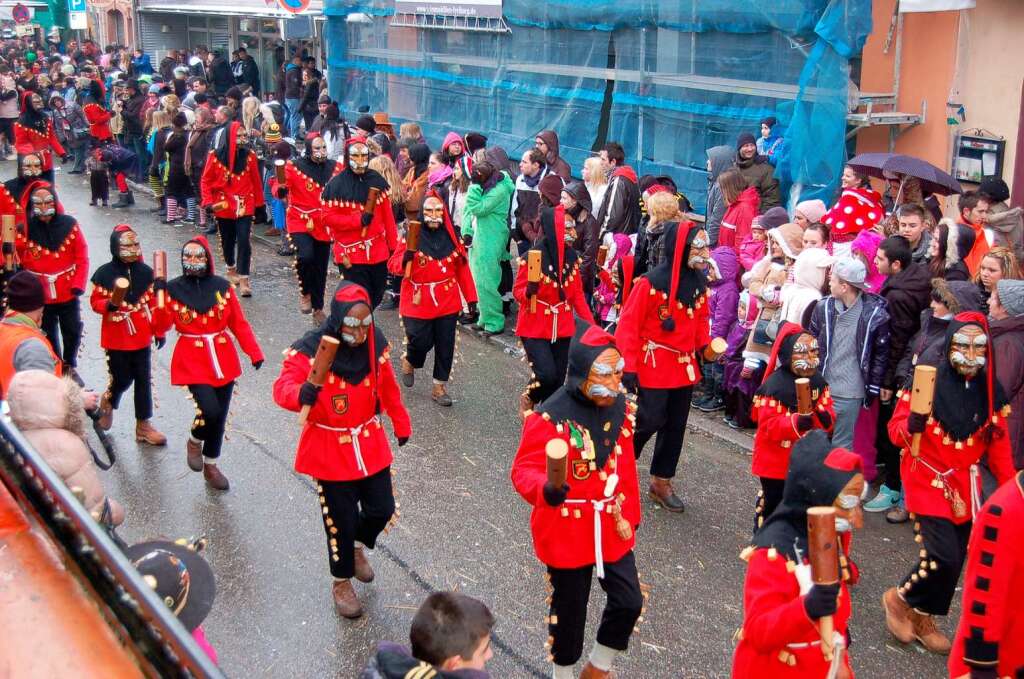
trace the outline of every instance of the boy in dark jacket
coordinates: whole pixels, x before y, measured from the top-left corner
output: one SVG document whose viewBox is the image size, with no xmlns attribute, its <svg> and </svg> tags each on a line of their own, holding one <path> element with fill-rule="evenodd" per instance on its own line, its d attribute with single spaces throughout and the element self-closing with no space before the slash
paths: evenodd
<svg viewBox="0 0 1024 679">
<path fill-rule="evenodd" d="M 440 679 L 488 679 L 489 675 L 483 668 L 492 657 L 491 634 L 495 620 L 487 606 L 474 598 L 452 592 L 435 592 L 429 596 L 420 607 L 413 619 L 410 631 L 411 652 L 405 647 L 391 642 L 382 642 L 359 679 L 402 679 L 406 677 L 436 677 Z"/>
</svg>

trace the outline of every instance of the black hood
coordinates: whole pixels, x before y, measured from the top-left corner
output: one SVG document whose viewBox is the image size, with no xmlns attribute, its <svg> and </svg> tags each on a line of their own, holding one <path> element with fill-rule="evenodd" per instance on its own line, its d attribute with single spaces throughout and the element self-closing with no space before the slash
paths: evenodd
<svg viewBox="0 0 1024 679">
<path fill-rule="evenodd" d="M 323 162 L 318 163 L 311 160 L 312 148 L 312 142 L 315 136 L 308 136 L 305 141 L 305 149 L 304 153 L 301 157 L 293 159 L 292 162 L 295 168 L 318 184 L 322 190 L 335 173 L 336 161 L 326 157 Z"/>
<path fill-rule="evenodd" d="M 578 320 L 575 334 L 570 345 L 566 382 L 536 410 L 540 413 L 547 414 L 554 423 L 573 423 L 588 429 L 595 446 L 595 462 L 598 468 L 602 468 L 615 447 L 619 432 L 626 416 L 626 402 L 624 394 L 619 394 L 614 403 L 607 407 L 598 407 L 581 390 L 589 375 L 592 365 L 601 353 L 609 348 L 616 348 L 614 339 L 608 332 Z"/>
<path fill-rule="evenodd" d="M 565 300 L 564 279 L 572 270 L 579 256 L 574 248 L 565 246 L 565 229 L 564 225 L 565 215 L 564 209 L 560 205 L 555 208 L 541 208 L 540 219 L 542 230 L 542 237 L 538 243 L 538 247 L 542 252 L 542 271 L 559 284 L 559 300 Z"/>
<path fill-rule="evenodd" d="M 562 190 L 570 195 L 577 203 L 576 207 L 569 213 L 575 218 L 584 211 L 589 215 L 593 216 L 592 201 L 590 194 L 584 183 L 574 181 L 565 186 Z"/>
<path fill-rule="evenodd" d="M 44 222 L 35 215 L 29 198 L 26 210 L 28 214 L 27 219 L 27 236 L 29 240 L 51 251 L 57 251 L 65 241 L 77 222 L 72 216 L 61 213 L 59 209 L 48 222 Z M 60 204 L 54 193 L 55 206 Z"/>
<path fill-rule="evenodd" d="M 678 285 L 675 299 L 690 308 L 707 288 L 707 278 L 705 273 L 691 268 L 687 266 L 691 245 L 697 233 L 701 230 L 696 224 L 687 230 L 685 246 L 678 265 Z M 676 246 L 679 230 L 681 226 L 679 222 L 671 222 L 665 228 L 663 238 L 665 255 L 661 263 L 645 275 L 653 288 L 670 296 L 674 263 L 676 257 Z"/>
<path fill-rule="evenodd" d="M 346 165 L 345 169 L 328 181 L 322 193 L 322 199 L 326 201 L 345 202 L 350 202 L 362 205 L 367 201 L 370 188 L 376 188 L 383 194 L 389 190 L 389 185 L 386 179 L 376 171 L 369 168 L 362 174 L 358 174 Z"/>
<path fill-rule="evenodd" d="M 753 546 L 760 548 L 775 548 L 789 559 L 799 563 L 807 554 L 807 509 L 817 506 L 831 506 L 845 486 L 860 472 L 860 462 L 856 454 L 844 449 L 833 449 L 828 435 L 823 430 L 811 430 L 793 446 L 785 483 L 782 502 L 754 535 Z"/>
<path fill-rule="evenodd" d="M 116 278 L 126 278 L 130 284 L 125 300 L 129 304 L 134 304 L 149 290 L 154 278 L 152 268 L 145 262 L 143 257 L 133 263 L 127 263 L 118 258 L 118 242 L 122 233 L 133 230 L 125 224 L 115 226 L 110 236 L 110 246 L 111 258 L 110 262 L 101 265 L 94 273 L 91 279 L 92 283 L 112 292 Z"/>
<path fill-rule="evenodd" d="M 201 314 L 207 312 L 219 303 L 218 297 L 224 299 L 232 286 L 227 279 L 215 275 L 213 254 L 205 236 L 196 236 L 183 244 L 181 252 L 182 260 L 184 247 L 192 243 L 199 243 L 207 253 L 207 271 L 200 276 L 181 275 L 169 281 L 167 285 L 168 293 L 176 300 L 196 312 Z"/>
<path fill-rule="evenodd" d="M 786 323 L 780 331 L 772 352 L 772 360 L 769 365 L 770 372 L 767 373 L 763 382 L 756 392 L 757 395 L 776 399 L 794 413 L 798 410 L 795 382 L 798 377 L 791 369 L 791 364 L 794 348 L 800 336 L 807 331 L 793 323 Z M 828 385 L 819 369 L 809 378 L 812 401 L 816 401 Z"/>
</svg>

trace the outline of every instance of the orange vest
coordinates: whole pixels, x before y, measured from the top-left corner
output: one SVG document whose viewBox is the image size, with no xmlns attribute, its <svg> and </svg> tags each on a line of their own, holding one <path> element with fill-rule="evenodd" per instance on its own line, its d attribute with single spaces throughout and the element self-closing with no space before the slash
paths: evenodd
<svg viewBox="0 0 1024 679">
<path fill-rule="evenodd" d="M 55 369 L 55 375 L 59 377 L 62 375 L 62 362 L 55 354 L 45 334 L 38 329 L 25 325 L 10 323 L 0 323 L 0 398 L 4 398 L 10 383 L 17 371 L 14 365 L 14 359 L 17 349 L 26 339 L 40 339 L 45 345 L 54 361 Z"/>
</svg>

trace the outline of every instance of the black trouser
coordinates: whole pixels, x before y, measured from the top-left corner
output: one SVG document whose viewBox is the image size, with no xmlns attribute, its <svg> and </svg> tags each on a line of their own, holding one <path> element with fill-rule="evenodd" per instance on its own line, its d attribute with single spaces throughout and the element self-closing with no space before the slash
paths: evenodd
<svg viewBox="0 0 1024 679">
<path fill-rule="evenodd" d="M 302 295 L 310 295 L 312 309 L 321 311 L 324 307 L 325 288 L 327 279 L 328 265 L 331 248 L 331 241 L 319 241 L 309 234 L 299 233 L 295 233 L 287 235 L 295 249 L 295 257 L 296 269 Z"/>
<path fill-rule="evenodd" d="M 223 258 L 227 266 L 236 267 L 236 248 L 237 250 L 237 274 L 247 277 L 250 273 L 251 255 L 251 245 L 250 240 L 252 221 L 252 216 L 245 216 L 235 219 L 216 217 L 221 240 Z"/>
<path fill-rule="evenodd" d="M 352 264 L 347 268 L 342 264 L 337 264 L 343 279 L 353 282 L 363 287 L 367 292 L 371 301 L 371 307 L 375 309 L 380 304 L 387 286 L 387 261 L 374 264 Z"/>
<path fill-rule="evenodd" d="M 128 351 L 120 350 L 107 350 L 107 361 L 110 379 L 107 389 L 112 407 L 117 410 L 122 394 L 134 383 L 134 399 L 135 415 L 137 420 L 149 420 L 152 416 L 152 404 L 150 346 L 141 349 Z"/>
<path fill-rule="evenodd" d="M 692 386 L 668 389 L 661 389 L 640 387 L 638 397 L 637 425 L 634 443 L 635 454 L 638 460 L 648 440 L 657 433 L 657 438 L 650 468 L 651 476 L 668 479 L 675 476 L 683 444 L 692 396 Z"/>
<path fill-rule="evenodd" d="M 900 491 L 902 487 L 900 466 L 901 461 L 900 448 L 893 444 L 888 434 L 888 424 L 891 418 L 897 401 L 895 397 L 888 402 L 880 402 L 877 423 L 876 435 L 877 463 L 885 465 L 884 484 L 893 491 Z"/>
<path fill-rule="evenodd" d="M 526 338 L 521 338 L 527 359 L 531 366 L 533 374 L 531 382 L 527 392 L 531 401 L 536 404 L 541 403 L 561 387 L 565 380 L 568 364 L 569 350 L 571 338 L 567 337 L 558 339 L 553 343 L 546 339 Z"/>
<path fill-rule="evenodd" d="M 458 313 L 431 319 L 423 319 L 404 317 L 402 319 L 407 339 L 405 359 L 416 369 L 422 368 L 428 353 L 433 348 L 434 356 L 433 379 L 440 382 L 447 382 L 450 376 L 454 357 Z"/>
<path fill-rule="evenodd" d="M 65 364 L 73 368 L 77 366 L 77 356 L 81 341 L 83 326 L 80 315 L 80 307 L 79 298 L 75 297 L 71 300 L 61 303 L 45 304 L 42 321 L 42 330 L 46 335 L 55 353 L 60 356 Z"/>
<path fill-rule="evenodd" d="M 336 578 L 351 578 L 354 573 L 354 543 L 358 542 L 370 549 L 374 548 L 377 538 L 386 527 L 395 510 L 390 467 L 386 467 L 380 471 L 364 479 L 345 481 L 317 480 L 317 488 L 328 546 L 328 555 L 331 574 Z"/>
<path fill-rule="evenodd" d="M 972 522 L 957 525 L 948 519 L 928 516 L 916 516 L 914 526 L 915 536 L 921 536 L 922 542 L 918 543 L 919 553 L 916 565 L 900 584 L 899 591 L 907 604 L 920 612 L 932 615 L 947 615 L 955 592 L 967 552 Z"/>
<path fill-rule="evenodd" d="M 223 440 L 234 385 L 233 381 L 219 387 L 215 387 L 208 385 L 187 385 L 199 411 L 193 422 L 191 433 L 194 438 L 203 442 L 203 457 L 215 459 L 219 457 Z"/>
<path fill-rule="evenodd" d="M 573 569 L 548 568 L 552 590 L 550 614 L 555 622 L 549 623 L 549 634 L 552 638 L 553 663 L 565 666 L 574 665 L 582 655 L 589 597 L 594 565 Z M 627 651 L 629 638 L 643 609 L 643 598 L 636 569 L 634 553 L 630 551 L 616 562 L 604 564 L 605 577 L 598 581 L 608 597 L 595 638 L 599 644 L 620 651 Z"/>
<path fill-rule="evenodd" d="M 779 479 L 759 477 L 762 490 L 758 493 L 755 506 L 755 510 L 754 533 L 758 530 L 782 501 L 785 482 L 785 479 Z"/>
</svg>

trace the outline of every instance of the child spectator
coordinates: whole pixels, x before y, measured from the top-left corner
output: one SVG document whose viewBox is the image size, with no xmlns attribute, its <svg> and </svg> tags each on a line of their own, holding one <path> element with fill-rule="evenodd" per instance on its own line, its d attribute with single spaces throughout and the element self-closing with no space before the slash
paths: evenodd
<svg viewBox="0 0 1024 679">
<path fill-rule="evenodd" d="M 750 417 L 754 393 L 760 384 L 765 365 L 761 365 L 747 378 L 743 378 L 744 361 L 743 352 L 759 313 L 757 302 L 746 290 L 740 293 L 737 311 L 737 322 L 727 339 L 724 370 L 725 411 L 724 422 L 734 429 L 749 429 L 755 427 Z"/>
<path fill-rule="evenodd" d="M 728 245 L 739 253 L 739 247 L 749 234 L 752 221 L 759 211 L 760 198 L 756 188 L 749 185 L 745 176 L 737 168 L 730 168 L 718 176 L 718 183 L 727 206 L 722 222 L 718 241 L 719 245 Z"/>
<path fill-rule="evenodd" d="M 710 291 L 709 307 L 712 320 L 710 334 L 711 338 L 728 338 L 737 324 L 737 317 L 739 302 L 739 264 L 735 252 L 728 246 L 719 246 L 712 251 L 711 256 L 714 273 L 713 279 L 709 281 Z M 714 412 L 725 408 L 724 370 L 726 358 L 724 354 L 716 361 L 705 365 L 704 373 L 708 380 L 707 395 L 693 405 L 703 412 Z"/>
<path fill-rule="evenodd" d="M 741 267 L 744 272 L 749 271 L 764 257 L 767 245 L 766 236 L 766 229 L 762 222 L 762 216 L 758 216 L 752 220 L 750 233 L 740 246 L 738 259 Z"/>
<path fill-rule="evenodd" d="M 100 148 L 92 152 L 86 161 L 86 169 L 89 173 L 90 188 L 91 192 L 90 206 L 98 206 L 101 202 L 103 207 L 107 207 L 109 203 L 109 192 L 110 184 L 108 164 L 102 160 Z"/>
<path fill-rule="evenodd" d="M 611 238 L 615 247 L 609 247 L 609 254 L 604 266 L 599 270 L 598 275 L 600 282 L 594 293 L 594 299 L 596 314 L 602 323 L 603 327 L 611 332 L 611 328 L 617 322 L 618 310 L 620 305 L 619 294 L 622 289 L 622 281 L 628 279 L 629 283 L 634 278 L 632 248 L 632 242 L 627 235 L 621 233 L 609 234 L 605 238 Z M 628 259 L 628 263 L 624 262 L 623 259 Z"/>
<path fill-rule="evenodd" d="M 490 676 L 484 669 L 486 664 L 493 656 L 491 645 L 491 634 L 495 621 L 487 606 L 474 598 L 454 592 L 436 592 L 427 597 L 414 616 L 410 631 L 411 652 L 405 646 L 382 641 L 359 679 L 402 679 L 408 677 L 437 677 L 441 679 L 486 679 Z"/>
</svg>

